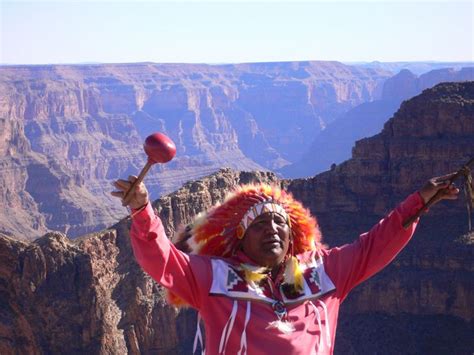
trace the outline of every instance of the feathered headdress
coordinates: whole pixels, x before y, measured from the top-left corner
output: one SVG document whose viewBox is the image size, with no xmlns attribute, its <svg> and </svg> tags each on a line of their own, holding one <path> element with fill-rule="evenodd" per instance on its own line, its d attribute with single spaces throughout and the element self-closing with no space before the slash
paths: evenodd
<svg viewBox="0 0 474 355">
<path fill-rule="evenodd" d="M 223 202 L 212 207 L 207 211 L 200 214 L 175 237 L 174 244 L 182 251 L 192 254 L 226 257 L 230 257 L 236 252 L 245 233 L 245 229 L 251 224 L 251 220 L 260 213 L 248 213 L 254 208 L 284 209 L 291 231 L 293 247 L 289 252 L 295 255 L 308 251 L 321 249 L 321 236 L 316 219 L 310 213 L 306 208 L 289 193 L 276 186 L 265 184 L 240 185 L 225 198 Z M 296 258 L 287 263 L 287 268 L 294 269 L 291 274 L 297 274 L 295 262 Z M 181 302 L 170 293 L 169 301 L 178 306 Z"/>
</svg>

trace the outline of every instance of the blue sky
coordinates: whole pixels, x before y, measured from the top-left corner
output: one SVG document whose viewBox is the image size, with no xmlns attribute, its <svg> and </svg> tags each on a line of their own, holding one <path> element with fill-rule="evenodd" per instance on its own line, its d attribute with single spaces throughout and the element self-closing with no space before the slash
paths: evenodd
<svg viewBox="0 0 474 355">
<path fill-rule="evenodd" d="M 44 1 L 0 0 L 0 64 L 31 64 L 99 62 L 143 62 L 228 63 L 295 60 L 382 61 L 473 61 L 474 21 L 473 1 L 400 1 L 395 2 L 377 1 L 249 1 L 151 1 Z"/>
</svg>

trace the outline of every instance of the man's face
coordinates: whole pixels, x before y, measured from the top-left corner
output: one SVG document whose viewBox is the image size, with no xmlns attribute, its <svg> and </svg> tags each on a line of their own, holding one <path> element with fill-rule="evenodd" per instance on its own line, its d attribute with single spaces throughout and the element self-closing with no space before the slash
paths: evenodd
<svg viewBox="0 0 474 355">
<path fill-rule="evenodd" d="M 290 242 L 290 229 L 284 217 L 276 213 L 266 213 L 257 217 L 246 230 L 242 243 L 243 252 L 261 266 L 272 267 L 278 266 L 283 260 L 288 251 Z"/>
</svg>

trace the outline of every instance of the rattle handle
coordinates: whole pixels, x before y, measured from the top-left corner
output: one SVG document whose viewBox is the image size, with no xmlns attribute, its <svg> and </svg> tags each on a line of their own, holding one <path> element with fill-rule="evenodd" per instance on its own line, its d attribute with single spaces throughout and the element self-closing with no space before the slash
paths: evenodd
<svg viewBox="0 0 474 355">
<path fill-rule="evenodd" d="M 430 198 L 430 200 L 414 215 L 403 222 L 403 227 L 406 229 L 421 216 L 421 214 L 427 210 L 428 208 L 432 206 L 437 199 L 443 192 L 443 190 L 438 190 L 436 194 Z M 464 173 L 469 167 L 471 165 L 474 163 L 474 158 L 471 158 L 469 162 L 454 174 L 449 180 L 449 186 Z"/>
<path fill-rule="evenodd" d="M 434 201 L 443 193 L 442 190 L 438 190 L 437 192 L 417 213 L 403 222 L 403 228 L 407 229 L 407 228 L 411 226 L 412 223 L 416 221 L 427 209 L 433 205 Z"/>
<path fill-rule="evenodd" d="M 130 200 L 133 195 L 133 191 L 135 190 L 136 186 L 140 184 L 143 180 L 145 176 L 153 164 L 149 159 L 146 164 L 140 173 L 137 179 L 132 184 L 125 194 L 122 201 L 122 206 L 127 206 Z"/>
</svg>

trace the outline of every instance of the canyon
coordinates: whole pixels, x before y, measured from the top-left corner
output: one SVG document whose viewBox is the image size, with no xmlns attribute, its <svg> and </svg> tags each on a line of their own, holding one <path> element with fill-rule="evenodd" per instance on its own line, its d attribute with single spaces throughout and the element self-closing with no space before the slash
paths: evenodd
<svg viewBox="0 0 474 355">
<path fill-rule="evenodd" d="M 288 178 L 309 177 L 330 169 L 332 164 L 338 164 L 350 158 L 355 142 L 361 139 L 372 136 L 380 131 L 385 123 L 398 109 L 403 101 L 407 100 L 436 85 L 442 82 L 453 82 L 474 81 L 474 67 L 464 67 L 457 70 L 451 68 L 433 70 L 418 76 L 406 69 L 384 81 L 381 98 L 358 105 L 339 117 L 316 135 L 310 147 L 297 162 L 275 170 Z"/>
<path fill-rule="evenodd" d="M 50 232 L 32 242 L 15 235 L 0 234 L 0 352 L 4 354 L 25 353 L 131 353 L 175 354 L 191 352 L 196 314 L 190 310 L 177 310 L 166 305 L 163 289 L 142 272 L 134 260 L 129 241 L 130 218 L 127 217 L 103 230 L 71 239 L 66 233 Z M 302 179 L 282 179 L 270 171 L 245 172 L 227 168 L 200 179 L 188 182 L 174 192 L 163 195 L 153 202 L 169 236 L 198 213 L 219 201 L 237 184 L 261 181 L 278 184 L 288 190 L 318 218 L 325 244 L 331 247 L 351 242 L 379 220 L 408 195 L 422 186 L 428 178 L 457 170 L 472 157 L 474 138 L 474 82 L 439 84 L 404 102 L 379 133 L 356 142 L 351 158 L 314 177 Z M 474 234 L 468 231 L 465 199 L 439 203 L 421 218 L 415 237 L 389 267 L 354 290 L 342 306 L 335 353 L 471 353 L 474 348 L 473 330 L 474 272 Z M 31 149 L 28 141 L 15 135 L 17 149 Z M 31 161 L 41 166 L 43 157 L 31 152 Z M 54 171 L 61 180 L 60 165 Z"/>
<path fill-rule="evenodd" d="M 382 83 L 392 75 L 384 70 L 350 66 L 337 62 L 284 62 L 228 65 L 157 64 L 151 63 L 123 64 L 6 66 L 0 68 L 0 232 L 24 239 L 34 239 L 50 231 L 60 231 L 72 238 L 105 228 L 126 215 L 127 211 L 110 197 L 110 183 L 116 179 L 138 174 L 147 159 L 141 147 L 146 136 L 156 131 L 164 132 L 177 144 L 177 157 L 167 165 L 155 165 L 145 180 L 155 196 L 174 191 L 185 182 L 207 175 L 223 167 L 239 170 L 274 170 L 297 160 L 311 144 L 313 137 L 338 116 L 364 102 L 375 100 L 382 95 Z"/>
</svg>

